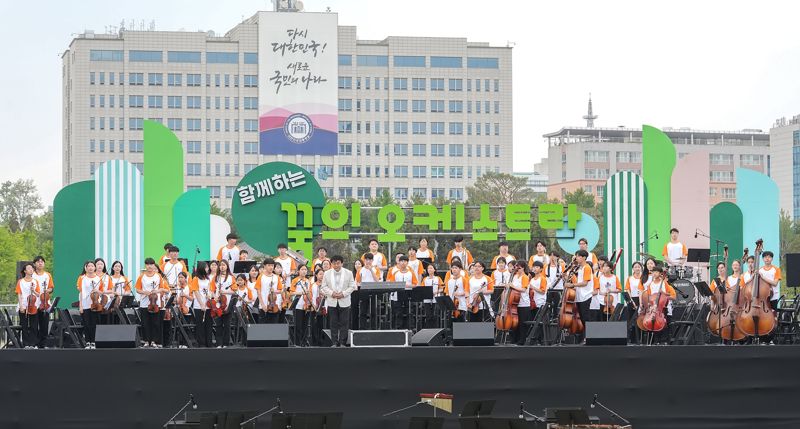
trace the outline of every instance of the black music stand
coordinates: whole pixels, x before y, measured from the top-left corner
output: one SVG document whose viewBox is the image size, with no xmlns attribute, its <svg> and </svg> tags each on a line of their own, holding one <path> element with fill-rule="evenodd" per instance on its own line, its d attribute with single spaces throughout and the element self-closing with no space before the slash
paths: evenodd
<svg viewBox="0 0 800 429">
<path fill-rule="evenodd" d="M 257 265 L 257 261 L 253 260 L 246 260 L 242 261 L 235 261 L 232 268 L 234 273 L 243 273 L 247 274 L 253 266 Z"/>
<path fill-rule="evenodd" d="M 433 289 L 429 287 L 422 286 L 418 286 L 411 289 L 411 302 L 422 302 L 425 300 L 429 300 L 433 299 Z"/>
<path fill-rule="evenodd" d="M 299 413 L 273 414 L 270 429 L 341 429 L 343 417 L 343 413 Z"/>
<path fill-rule="evenodd" d="M 478 401 L 469 401 L 465 404 L 463 409 L 459 416 L 460 417 L 476 417 L 487 416 L 491 414 L 495 405 L 496 400 L 480 400 Z"/>
<path fill-rule="evenodd" d="M 713 295 L 713 293 L 710 289 L 709 284 L 703 281 L 694 283 L 696 288 L 701 295 L 705 297 L 709 297 Z M 726 289 L 724 284 L 718 287 L 718 288 L 722 294 L 726 293 Z"/>
<path fill-rule="evenodd" d="M 455 305 L 451 297 L 446 295 L 442 296 L 437 296 L 435 299 L 437 305 L 442 307 L 446 311 L 456 311 Z"/>
<path fill-rule="evenodd" d="M 693 262 L 698 263 L 708 263 L 710 260 L 710 249 L 696 248 L 689 248 L 687 252 L 687 263 Z"/>
<path fill-rule="evenodd" d="M 445 419 L 442 417 L 410 417 L 408 429 L 441 429 L 444 427 L 444 423 Z"/>
<path fill-rule="evenodd" d="M 564 408 L 546 409 L 546 412 L 548 423 L 556 423 L 562 426 L 587 425 L 592 424 L 588 414 L 584 408 L 574 408 L 570 407 L 568 408 Z"/>
</svg>

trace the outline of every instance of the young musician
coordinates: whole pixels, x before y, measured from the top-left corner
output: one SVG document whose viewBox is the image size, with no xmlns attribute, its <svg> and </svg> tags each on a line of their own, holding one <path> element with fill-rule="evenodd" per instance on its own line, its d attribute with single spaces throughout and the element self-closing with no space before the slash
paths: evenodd
<svg viewBox="0 0 800 429">
<path fill-rule="evenodd" d="M 318 267 L 314 272 L 312 287 L 316 292 L 317 295 L 314 306 L 316 311 L 311 319 L 311 346 L 317 346 L 321 345 L 322 332 L 325 319 L 327 312 L 327 306 L 325 298 L 321 290 L 325 271 Z M 327 262 L 330 263 L 329 259 Z"/>
<path fill-rule="evenodd" d="M 387 277 L 387 282 L 403 282 L 405 285 L 405 291 L 393 292 L 389 295 L 392 309 L 393 323 L 394 329 L 408 329 L 409 303 L 409 299 L 410 289 L 419 283 L 417 274 L 411 271 L 408 266 L 409 258 L 405 254 L 399 257 L 396 269 L 390 271 Z"/>
<path fill-rule="evenodd" d="M 446 275 L 445 280 L 446 290 L 456 306 L 456 309 L 460 311 L 460 315 L 457 317 L 453 315 L 452 320 L 456 322 L 461 322 L 466 321 L 467 305 L 467 299 L 469 276 L 464 273 L 461 261 L 457 259 L 450 264 L 450 269 Z"/>
<path fill-rule="evenodd" d="M 670 231 L 670 241 L 663 247 L 662 255 L 668 265 L 683 265 L 686 261 L 688 253 L 687 247 L 682 243 L 678 239 L 679 232 L 677 228 L 672 228 Z"/>
<path fill-rule="evenodd" d="M 420 284 L 422 286 L 429 287 L 432 289 L 433 299 L 426 299 L 423 301 L 423 305 L 425 317 L 425 328 L 435 328 L 437 324 L 434 308 L 436 302 L 434 297 L 445 295 L 447 291 L 443 281 L 440 277 L 436 275 L 436 266 L 431 262 L 427 267 L 425 276 Z"/>
<path fill-rule="evenodd" d="M 17 281 L 16 288 L 16 293 L 18 297 L 19 309 L 19 319 L 22 330 L 22 342 L 25 349 L 35 349 L 40 342 L 39 331 L 39 321 L 38 308 L 41 303 L 40 296 L 42 290 L 40 284 L 33 276 L 35 270 L 33 264 L 29 263 L 25 263 L 21 272 L 22 277 Z M 37 313 L 28 314 L 27 309 L 30 295 L 35 298 L 35 305 Z"/>
<path fill-rule="evenodd" d="M 716 267 L 717 271 L 717 275 L 711 282 L 709 288 L 712 292 L 716 292 L 718 288 L 727 285 L 727 267 L 724 261 L 719 261 Z M 717 295 L 716 293 L 712 296 L 712 300 L 716 302 L 717 300 Z M 728 290 L 726 286 L 726 291 Z M 721 303 L 717 303 L 718 305 Z"/>
<path fill-rule="evenodd" d="M 382 253 L 378 251 L 379 245 L 377 239 L 371 239 L 369 242 L 369 251 L 373 256 L 373 266 L 374 266 L 383 272 L 386 272 L 388 268 L 386 256 Z M 363 256 L 362 261 L 363 263 Z"/>
<path fill-rule="evenodd" d="M 619 294 L 622 288 L 620 280 L 612 271 L 611 263 L 605 261 L 602 266 L 598 280 L 599 288 L 597 289 L 593 299 L 597 302 L 599 312 L 597 313 L 600 318 L 595 320 L 603 320 L 609 318 L 606 314 L 606 297 L 610 295 L 612 297 L 611 306 L 613 310 L 616 306 L 616 304 L 621 302 L 619 298 Z"/>
<path fill-rule="evenodd" d="M 258 294 L 256 289 L 256 285 L 260 273 L 256 265 L 250 267 L 247 277 L 247 286 L 250 290 L 251 294 L 254 298 L 253 297 L 254 304 Z"/>
<path fill-rule="evenodd" d="M 643 290 L 643 284 L 642 280 L 643 272 L 643 267 L 641 262 L 637 261 L 632 264 L 632 275 L 625 280 L 624 291 L 627 292 L 630 297 L 630 301 L 626 309 L 627 317 L 628 321 L 636 319 L 640 306 L 640 295 Z M 636 344 L 639 342 L 638 328 L 635 323 L 629 323 L 628 334 L 630 342 Z"/>
<path fill-rule="evenodd" d="M 315 259 L 313 261 L 312 266 L 316 267 L 317 265 L 321 265 L 323 261 L 328 260 L 329 262 L 329 258 L 327 256 L 327 249 L 324 247 L 319 247 L 317 250 L 317 255 Z"/>
<path fill-rule="evenodd" d="M 419 247 L 416 252 L 416 257 L 421 259 L 425 259 L 429 258 L 432 264 L 435 260 L 435 255 L 433 251 L 428 248 L 428 240 L 425 238 L 421 238 L 419 241 Z"/>
<path fill-rule="evenodd" d="M 419 260 L 417 254 L 417 249 L 413 247 L 409 247 L 407 255 L 409 260 L 408 265 L 410 270 L 415 273 L 418 279 L 421 279 L 424 275 L 424 269 L 422 261 Z"/>
<path fill-rule="evenodd" d="M 742 279 L 745 285 L 748 285 L 752 283 L 753 274 L 755 270 L 755 256 L 751 255 L 747 257 L 745 270 L 743 270 Z"/>
<path fill-rule="evenodd" d="M 469 265 L 474 262 L 473 257 L 470 251 L 463 247 L 463 237 L 457 236 L 453 238 L 454 244 L 454 248 L 448 252 L 446 260 L 450 266 L 455 258 L 459 258 L 459 259 L 463 265 Z"/>
<path fill-rule="evenodd" d="M 124 275 L 124 268 L 121 262 L 117 260 L 112 263 L 111 267 L 109 288 L 106 292 L 110 301 L 114 300 L 121 301 L 124 296 L 131 296 L 131 281 Z M 108 314 L 108 323 L 119 322 L 115 314 Z"/>
<path fill-rule="evenodd" d="M 248 251 L 243 249 L 240 252 L 238 261 L 248 261 L 250 260 Z"/>
<path fill-rule="evenodd" d="M 498 257 L 495 261 L 496 265 L 496 269 L 492 273 L 492 279 L 495 285 L 499 287 L 499 286 L 504 285 L 510 282 L 512 275 L 512 270 L 516 271 L 515 264 L 513 260 L 508 264 L 511 270 L 507 269 L 507 263 L 504 257 Z"/>
<path fill-rule="evenodd" d="M 105 261 L 101 258 L 96 258 L 94 262 L 96 267 L 95 273 L 99 276 L 100 282 L 104 286 L 108 284 L 109 280 L 110 280 Z"/>
<path fill-rule="evenodd" d="M 511 342 L 519 345 L 523 345 L 526 339 L 524 336 L 527 331 L 527 327 L 524 323 L 531 320 L 531 303 L 529 290 L 530 284 L 530 279 L 526 272 L 524 261 L 518 261 L 511 264 L 513 271 L 513 277 L 504 283 L 496 283 L 497 287 L 504 287 L 505 284 L 509 284 L 510 289 L 517 290 L 520 294 L 520 298 L 518 306 L 518 327 L 513 331 L 511 331 Z M 502 308 L 503 303 L 499 304 Z"/>
<path fill-rule="evenodd" d="M 333 269 L 326 272 L 323 278 L 322 292 L 326 297 L 326 303 L 329 317 L 333 347 L 341 347 L 346 345 L 348 340 L 350 301 L 350 295 L 355 289 L 355 284 L 352 272 L 347 269 L 342 267 L 343 263 L 343 258 L 338 255 L 334 255 L 331 259 L 333 265 Z"/>
<path fill-rule="evenodd" d="M 585 262 L 589 263 L 596 270 L 598 266 L 598 259 L 594 252 L 589 251 L 588 246 L 588 240 L 585 238 L 579 238 L 579 250 L 586 251 L 588 255 L 586 258 Z"/>
<path fill-rule="evenodd" d="M 380 270 L 372 265 L 373 264 L 374 256 L 368 252 L 362 256 L 363 265 L 355 274 L 356 289 L 360 289 L 362 282 L 380 282 L 382 278 Z M 359 315 L 358 322 L 361 329 L 367 328 L 369 310 L 369 296 L 364 296 L 358 298 L 358 311 Z"/>
<path fill-rule="evenodd" d="M 164 251 L 164 254 L 159 258 L 158 263 L 159 266 L 163 263 L 167 261 L 169 258 L 168 253 L 168 249 L 173 246 L 173 244 L 168 242 L 166 243 L 165 243 L 163 247 Z"/>
<path fill-rule="evenodd" d="M 297 277 L 292 281 L 290 289 L 293 297 L 297 297 L 297 303 L 294 310 L 295 326 L 294 334 L 295 334 L 294 342 L 295 346 L 302 347 L 308 344 L 307 337 L 309 320 L 314 317 L 315 309 L 314 305 L 318 296 L 318 290 L 314 285 L 312 280 L 308 278 L 308 267 L 304 265 L 299 267 Z"/>
<path fill-rule="evenodd" d="M 676 298 L 677 294 L 674 288 L 666 281 L 662 267 L 656 266 L 651 271 L 651 276 L 645 289 L 648 291 L 651 296 L 660 292 L 668 294 L 670 303 L 665 310 L 665 314 L 667 322 L 667 326 L 655 335 L 655 341 L 660 344 L 668 342 L 669 336 L 669 324 L 671 320 L 671 314 L 670 310 L 671 304 Z"/>
<path fill-rule="evenodd" d="M 533 267 L 533 263 L 537 261 L 542 262 L 543 267 L 548 266 L 550 262 L 547 254 L 546 247 L 543 241 L 538 240 L 535 245 L 536 250 L 536 254 L 530 257 L 528 263 L 529 268 L 532 269 Z"/>
<path fill-rule="evenodd" d="M 277 247 L 279 256 L 275 258 L 275 262 L 282 266 L 283 279 L 285 283 L 286 283 L 290 276 L 295 274 L 297 269 L 297 264 L 295 260 L 287 255 L 288 246 L 284 243 L 280 243 Z"/>
<path fill-rule="evenodd" d="M 183 261 L 178 259 L 179 251 L 179 247 L 172 245 L 167 250 L 168 260 L 160 265 L 160 269 L 164 276 L 171 291 L 164 296 L 165 304 L 175 292 L 176 298 L 174 301 L 174 306 L 178 306 L 177 297 L 180 291 L 178 289 L 178 274 L 182 272 L 188 274 L 187 268 Z M 163 320 L 163 327 L 162 331 L 164 335 L 163 343 L 165 347 L 171 346 L 171 340 L 172 320 Z M 165 312 L 170 312 L 173 310 L 166 307 Z"/>
<path fill-rule="evenodd" d="M 33 261 L 34 269 L 33 278 L 39 282 L 42 294 L 48 293 L 51 298 L 54 290 L 54 282 L 51 274 L 45 270 L 45 259 L 41 256 L 36 256 Z M 39 339 L 38 348 L 44 348 L 46 344 L 46 339 L 49 332 L 49 327 L 50 311 L 39 311 L 38 330 Z M 52 306 L 52 297 L 47 304 Z"/>
<path fill-rule="evenodd" d="M 92 309 L 92 292 L 96 292 L 100 294 L 105 290 L 107 285 L 101 281 L 101 278 L 96 271 L 96 266 L 94 261 L 90 260 L 84 264 L 84 268 L 77 281 L 77 288 L 79 292 L 79 310 L 81 315 L 84 332 L 84 336 L 86 343 L 86 348 L 95 348 L 95 337 L 96 327 L 99 317 L 99 312 Z"/>
<path fill-rule="evenodd" d="M 136 292 L 141 296 L 140 303 L 140 318 L 143 324 L 145 347 L 153 347 L 160 348 L 163 337 L 163 328 L 162 323 L 164 315 L 163 308 L 165 301 L 163 295 L 169 293 L 169 287 L 167 283 L 155 262 L 151 257 L 145 260 L 145 272 L 139 276 L 135 285 Z M 154 300 L 153 304 L 157 304 L 159 311 L 152 311 L 148 308 L 151 303 L 151 299 Z"/>
<path fill-rule="evenodd" d="M 326 272 L 332 268 L 332 264 L 331 260 L 327 259 L 328 260 L 324 260 L 321 265 L 322 270 Z"/>
<path fill-rule="evenodd" d="M 772 294 L 770 299 L 770 303 L 773 310 L 777 310 L 779 298 L 780 298 L 780 282 L 782 279 L 782 275 L 780 267 L 772 265 L 774 255 L 772 251 L 765 251 L 762 255 L 763 265 L 759 270 L 759 274 L 760 278 L 770 285 L 772 290 Z"/>
<path fill-rule="evenodd" d="M 564 262 L 556 252 L 551 251 L 548 257 L 548 262 L 544 271 L 544 274 L 548 281 L 548 290 L 563 290 L 564 286 L 563 282 L 559 280 L 566 267 Z"/>
<path fill-rule="evenodd" d="M 493 258 L 491 265 L 491 269 L 497 269 L 497 260 L 501 257 L 505 259 L 507 264 L 511 264 L 515 260 L 514 256 L 508 253 L 508 248 L 509 246 L 507 242 L 501 241 L 498 245 L 499 254 Z"/>
<path fill-rule="evenodd" d="M 476 313 L 470 312 L 469 322 L 480 322 L 488 319 L 493 313 L 491 306 L 491 298 L 494 288 L 494 283 L 491 278 L 484 275 L 483 271 L 485 267 L 481 261 L 475 261 L 473 267 L 472 274 L 467 283 L 467 290 L 469 293 L 469 304 L 473 306 L 477 306 L 479 310 Z"/>
<path fill-rule="evenodd" d="M 356 279 L 355 284 L 356 290 L 351 295 L 351 309 L 350 313 L 351 317 L 351 327 L 359 327 L 361 317 L 366 315 L 362 314 L 361 307 L 362 301 L 360 291 L 360 283 Z M 358 274 L 365 264 L 358 258 L 353 261 L 353 270 L 354 276 L 358 277 Z M 368 312 L 368 309 L 364 310 Z"/>
<path fill-rule="evenodd" d="M 592 266 L 587 263 L 587 258 L 589 258 L 589 254 L 586 250 L 580 249 L 575 254 L 575 262 L 580 268 L 576 275 L 572 277 L 565 287 L 576 289 L 576 302 L 579 314 L 584 323 L 592 320 L 590 310 L 590 302 L 592 297 L 592 293 L 594 289 L 594 279 Z M 579 339 L 583 340 L 583 334 L 578 334 Z"/>
<path fill-rule="evenodd" d="M 230 262 L 239 260 L 240 250 L 237 244 L 238 237 L 235 233 L 230 233 L 226 236 L 227 244 L 220 248 L 215 259 L 219 261 L 225 260 Z"/>
<path fill-rule="evenodd" d="M 530 282 L 529 293 L 533 291 L 533 301 L 531 307 L 531 316 L 530 320 L 534 320 L 538 313 L 539 309 L 545 305 L 547 298 L 547 292 L 548 280 L 543 271 L 543 264 L 536 260 L 534 263 L 533 271 Z"/>
<path fill-rule="evenodd" d="M 282 277 L 274 273 L 275 261 L 271 258 L 265 258 L 262 264 L 262 272 L 256 284 L 260 306 L 260 318 L 259 323 L 278 323 L 280 312 L 270 307 L 273 303 L 279 310 L 282 305 L 282 296 L 283 284 Z"/>
<path fill-rule="evenodd" d="M 199 347 L 204 347 L 209 348 L 213 346 L 212 342 L 213 328 L 213 318 L 207 302 L 216 295 L 216 288 L 213 282 L 209 276 L 209 267 L 204 261 L 198 261 L 189 288 L 193 298 L 192 308 L 193 308 L 195 323 L 195 332 Z"/>
</svg>

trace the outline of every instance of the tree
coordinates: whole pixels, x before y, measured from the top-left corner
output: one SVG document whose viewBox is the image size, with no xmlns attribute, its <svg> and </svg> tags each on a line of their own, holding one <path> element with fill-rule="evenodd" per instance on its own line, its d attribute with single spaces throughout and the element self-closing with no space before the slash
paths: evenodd
<svg viewBox="0 0 800 429">
<path fill-rule="evenodd" d="M 533 190 L 527 187 L 527 179 L 515 177 L 509 174 L 503 173 L 487 172 L 477 179 L 474 185 L 467 188 L 468 201 L 472 204 L 476 204 L 487 203 L 493 206 L 501 206 L 514 203 L 531 203 L 534 199 L 534 194 Z"/>
<path fill-rule="evenodd" d="M 212 202 L 210 208 L 210 214 L 219 216 L 224 218 L 229 224 L 231 228 L 231 233 L 236 233 L 235 225 L 232 220 L 232 216 L 230 210 L 221 208 L 215 203 L 217 202 Z"/>
<path fill-rule="evenodd" d="M 595 201 L 594 196 L 585 192 L 581 187 L 574 192 L 568 193 L 564 196 L 564 204 L 576 204 L 579 208 L 584 209 L 593 209 L 597 208 Z"/>
<path fill-rule="evenodd" d="M 28 227 L 32 224 L 36 211 L 41 210 L 43 206 L 34 183 L 32 179 L 20 179 L 14 182 L 9 181 L 3 182 L 0 186 L 0 222 L 8 227 L 11 232 L 17 232 Z"/>
</svg>

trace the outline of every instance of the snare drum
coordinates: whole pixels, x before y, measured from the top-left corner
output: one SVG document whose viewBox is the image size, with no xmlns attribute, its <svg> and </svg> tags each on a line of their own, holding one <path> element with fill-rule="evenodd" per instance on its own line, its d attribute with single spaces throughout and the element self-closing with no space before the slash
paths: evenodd
<svg viewBox="0 0 800 429">
<path fill-rule="evenodd" d="M 680 274 L 680 278 L 685 279 L 689 279 L 689 280 L 693 277 L 694 273 L 694 267 L 690 266 L 682 266 Z"/>
<path fill-rule="evenodd" d="M 680 270 L 681 266 L 673 265 L 668 267 L 667 272 L 667 278 L 669 283 L 673 283 L 675 281 L 680 278 L 682 278 L 680 275 Z"/>
</svg>

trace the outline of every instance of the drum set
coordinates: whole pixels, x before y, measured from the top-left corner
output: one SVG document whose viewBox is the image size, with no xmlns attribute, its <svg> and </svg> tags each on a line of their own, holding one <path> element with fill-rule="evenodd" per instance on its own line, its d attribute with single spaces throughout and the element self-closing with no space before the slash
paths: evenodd
<svg viewBox="0 0 800 429">
<path fill-rule="evenodd" d="M 698 302 L 700 298 L 697 293 L 695 283 L 701 281 L 701 266 L 681 265 L 671 265 L 666 268 L 667 282 L 677 291 L 677 297 L 674 304 L 677 306 L 684 306 L 692 302 Z M 658 264 L 663 264 L 663 262 L 658 260 L 652 255 L 645 253 L 639 253 L 643 260 L 652 258 Z"/>
</svg>

